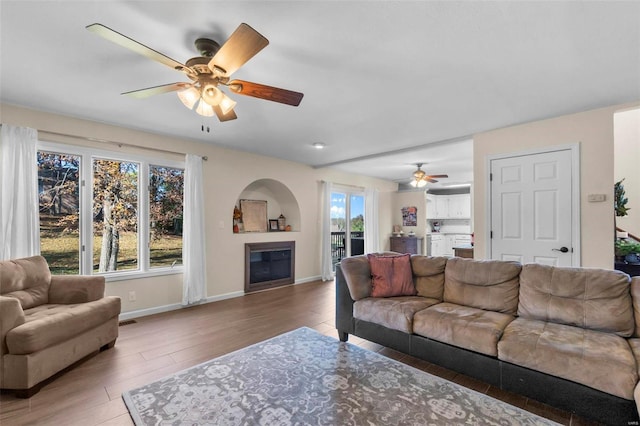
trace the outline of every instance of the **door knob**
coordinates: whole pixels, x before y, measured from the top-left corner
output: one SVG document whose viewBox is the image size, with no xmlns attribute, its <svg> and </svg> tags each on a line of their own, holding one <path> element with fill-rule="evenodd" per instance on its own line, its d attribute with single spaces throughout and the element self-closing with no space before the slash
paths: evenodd
<svg viewBox="0 0 640 426">
<path fill-rule="evenodd" d="M 566 253 L 570 250 L 566 247 L 562 247 L 559 249 L 551 249 L 554 251 L 559 251 L 563 253 Z"/>
</svg>

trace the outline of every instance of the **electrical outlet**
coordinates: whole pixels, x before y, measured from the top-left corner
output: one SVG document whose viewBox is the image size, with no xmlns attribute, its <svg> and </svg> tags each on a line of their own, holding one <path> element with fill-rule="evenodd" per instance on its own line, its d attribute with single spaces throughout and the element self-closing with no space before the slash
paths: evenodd
<svg viewBox="0 0 640 426">
<path fill-rule="evenodd" d="M 588 202 L 602 202 L 606 200 L 606 194 L 588 194 Z"/>
<path fill-rule="evenodd" d="M 136 301 L 136 292 L 134 291 L 130 291 L 129 294 L 129 301 L 132 302 Z"/>
</svg>

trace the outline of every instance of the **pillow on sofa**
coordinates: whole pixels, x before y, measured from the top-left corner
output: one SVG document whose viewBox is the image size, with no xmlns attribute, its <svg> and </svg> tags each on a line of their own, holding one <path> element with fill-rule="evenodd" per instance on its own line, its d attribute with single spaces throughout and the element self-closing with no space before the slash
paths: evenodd
<svg viewBox="0 0 640 426">
<path fill-rule="evenodd" d="M 368 254 L 367 257 L 370 264 L 372 280 L 372 297 L 411 296 L 416 294 L 415 284 L 414 286 L 410 258 L 410 254 L 396 255 L 382 255 Z"/>
</svg>

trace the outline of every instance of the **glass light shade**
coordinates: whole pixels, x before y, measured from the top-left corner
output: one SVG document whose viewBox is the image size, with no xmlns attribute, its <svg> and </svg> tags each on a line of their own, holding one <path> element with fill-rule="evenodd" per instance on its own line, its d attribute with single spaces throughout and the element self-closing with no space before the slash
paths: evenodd
<svg viewBox="0 0 640 426">
<path fill-rule="evenodd" d="M 222 98 L 219 104 L 220 107 L 222 111 L 223 115 L 225 115 L 231 111 L 236 106 L 237 102 L 236 102 L 224 94 L 223 92 L 219 91 L 222 95 Z"/>
<path fill-rule="evenodd" d="M 214 111 L 211 105 L 207 104 L 206 102 L 200 101 L 196 110 L 197 113 L 203 116 L 205 116 L 209 117 L 214 115 Z"/>
<path fill-rule="evenodd" d="M 190 88 L 183 90 L 177 92 L 177 95 L 184 105 L 189 109 L 193 109 L 196 103 L 200 98 L 200 94 L 198 90 L 194 87 L 190 87 Z"/>
<path fill-rule="evenodd" d="M 220 104 L 223 99 L 224 94 L 212 84 L 207 84 L 204 88 L 202 92 L 202 98 L 205 102 L 211 106 L 216 106 Z"/>
<path fill-rule="evenodd" d="M 416 187 L 420 188 L 425 186 L 428 183 L 424 180 L 417 180 L 415 179 L 411 181 L 410 184 L 412 187 Z"/>
</svg>

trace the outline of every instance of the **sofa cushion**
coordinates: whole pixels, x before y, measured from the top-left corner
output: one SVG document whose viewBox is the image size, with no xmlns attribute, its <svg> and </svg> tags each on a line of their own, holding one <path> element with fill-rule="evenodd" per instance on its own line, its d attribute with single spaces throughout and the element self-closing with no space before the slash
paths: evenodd
<svg viewBox="0 0 640 426">
<path fill-rule="evenodd" d="M 629 276 L 619 271 L 599 269 L 556 267 L 538 264 L 526 264 L 523 268 L 520 278 L 520 295 L 518 313 L 520 317 L 576 326 L 596 330 L 615 333 L 628 338 L 634 331 L 635 325 L 630 290 L 630 281 Z"/>
<path fill-rule="evenodd" d="M 448 258 L 443 256 L 441 257 L 432 257 L 420 255 L 415 255 L 411 257 L 411 264 L 416 291 L 417 295 L 442 300 L 444 288 L 444 275 L 446 264 Z"/>
<path fill-rule="evenodd" d="M 511 315 L 443 302 L 420 311 L 415 314 L 413 322 L 413 332 L 422 336 L 477 352 L 492 356 L 497 356 L 497 344 L 506 326 L 515 318 Z"/>
<path fill-rule="evenodd" d="M 17 355 L 33 353 L 64 341 L 101 324 L 114 317 L 118 316 L 120 312 L 120 299 L 116 297 L 106 297 L 96 301 L 72 305 L 42 305 L 25 311 L 25 323 L 9 331 L 6 336 L 6 341 L 9 353 Z"/>
<path fill-rule="evenodd" d="M 498 345 L 498 356 L 501 360 L 569 380 L 630 400 L 634 400 L 634 389 L 638 380 L 638 374 L 634 356 L 627 340 L 612 333 L 607 333 L 566 325 L 522 318 L 518 318 L 507 326 Z"/>
<path fill-rule="evenodd" d="M 48 303 L 48 295 L 51 277 L 50 271 L 46 260 L 40 256 L 34 256 L 32 257 L 14 260 L 0 261 L 0 294 L 18 299 L 23 309 L 28 309 L 40 305 Z"/>
<path fill-rule="evenodd" d="M 391 329 L 397 330 L 408 333 L 413 333 L 413 319 L 415 313 L 439 302 L 438 300 L 434 299 L 417 296 L 400 296 L 402 297 L 379 298 L 367 298 L 356 301 L 353 307 L 353 314 L 354 318 L 375 323 Z"/>
<path fill-rule="evenodd" d="M 368 254 L 367 257 L 370 263 L 372 288 L 371 297 L 413 296 L 417 293 L 414 285 L 410 259 L 410 254 L 392 255 L 388 255 Z"/>
<path fill-rule="evenodd" d="M 631 285 L 630 285 L 632 301 L 634 313 L 635 325 L 634 337 L 640 337 L 640 276 L 636 276 L 631 278 Z"/>
<path fill-rule="evenodd" d="M 445 271 L 444 293 L 443 300 L 454 304 L 515 315 L 518 304 L 519 278 L 521 267 L 520 263 L 494 260 L 482 261 L 459 258 L 452 258 L 447 261 Z"/>
<path fill-rule="evenodd" d="M 340 264 L 351 298 L 355 301 L 365 298 L 370 297 L 372 288 L 371 281 L 371 271 L 369 261 L 366 255 L 360 255 L 358 256 L 348 257 L 341 260 Z"/>
</svg>

